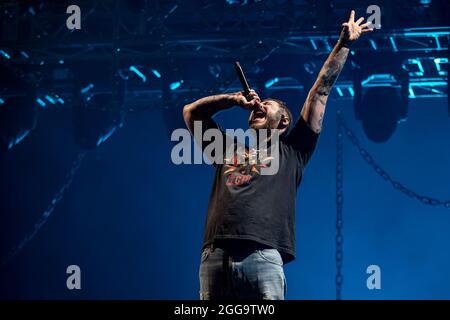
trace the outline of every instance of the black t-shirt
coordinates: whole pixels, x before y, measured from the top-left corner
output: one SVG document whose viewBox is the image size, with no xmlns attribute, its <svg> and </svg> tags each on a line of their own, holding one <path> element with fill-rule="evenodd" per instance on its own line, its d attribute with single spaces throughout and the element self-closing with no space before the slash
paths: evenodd
<svg viewBox="0 0 450 320">
<path fill-rule="evenodd" d="M 280 138 L 279 147 L 279 168 L 277 173 L 273 175 L 261 175 L 259 168 L 252 164 L 237 165 L 217 164 L 206 219 L 203 248 L 216 240 L 233 239 L 251 240 L 277 249 L 281 254 L 285 263 L 295 260 L 295 216 L 296 192 L 300 184 L 304 169 L 314 150 L 319 136 L 307 125 L 301 115 L 295 126 L 285 138 Z M 216 123 L 210 123 L 205 127 L 216 127 Z"/>
</svg>

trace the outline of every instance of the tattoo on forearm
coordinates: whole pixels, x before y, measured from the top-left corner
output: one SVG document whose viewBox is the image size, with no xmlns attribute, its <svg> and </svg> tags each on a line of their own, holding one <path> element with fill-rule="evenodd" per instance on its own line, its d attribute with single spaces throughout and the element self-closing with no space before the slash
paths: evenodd
<svg viewBox="0 0 450 320">
<path fill-rule="evenodd" d="M 319 127 L 316 129 L 316 133 L 320 133 L 321 129 L 322 129 L 322 125 L 324 116 L 324 112 L 322 111 L 320 114 L 318 122 Z"/>
<path fill-rule="evenodd" d="M 344 65 L 348 55 L 349 49 L 338 44 L 333 50 L 326 61 L 319 74 L 317 80 L 309 94 L 302 110 L 302 116 L 308 124 L 311 129 L 318 133 L 321 131 L 326 103 L 331 90 L 339 75 Z"/>
<path fill-rule="evenodd" d="M 320 72 L 318 79 L 317 88 L 317 93 L 320 95 L 329 95 L 331 89 L 339 75 L 344 65 L 348 55 L 349 49 L 342 47 L 333 55 L 331 55 Z"/>
<path fill-rule="evenodd" d="M 195 102 L 196 107 L 193 112 L 197 115 L 203 117 L 210 117 L 220 110 L 227 107 L 232 106 L 227 102 L 225 102 L 227 94 L 223 94 L 221 95 L 211 96 L 200 99 Z"/>
</svg>

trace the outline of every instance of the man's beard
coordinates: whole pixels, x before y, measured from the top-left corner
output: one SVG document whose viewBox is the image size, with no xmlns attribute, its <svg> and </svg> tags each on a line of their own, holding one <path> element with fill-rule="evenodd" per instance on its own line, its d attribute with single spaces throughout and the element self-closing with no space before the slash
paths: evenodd
<svg viewBox="0 0 450 320">
<path fill-rule="evenodd" d="M 262 122 L 258 121 L 254 121 L 250 122 L 249 127 L 256 130 L 261 129 L 274 129 L 278 127 L 279 123 L 281 120 L 281 113 L 279 116 L 278 113 L 276 117 L 270 117 L 266 115 L 266 119 Z"/>
</svg>

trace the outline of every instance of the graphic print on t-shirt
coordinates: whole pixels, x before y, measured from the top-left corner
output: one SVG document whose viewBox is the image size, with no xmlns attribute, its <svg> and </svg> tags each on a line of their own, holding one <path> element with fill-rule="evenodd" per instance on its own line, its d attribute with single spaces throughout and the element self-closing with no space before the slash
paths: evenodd
<svg viewBox="0 0 450 320">
<path fill-rule="evenodd" d="M 251 149 L 250 152 L 246 149 L 243 155 L 243 163 L 238 163 L 238 157 L 235 153 L 232 158 L 224 158 L 225 162 L 223 175 L 227 178 L 225 184 L 228 186 L 234 186 L 249 185 L 254 177 L 261 174 L 260 169 L 269 166 L 271 160 L 274 158 L 266 155 L 263 159 L 259 159 L 258 155 L 260 154 L 258 150 L 254 149 Z"/>
</svg>

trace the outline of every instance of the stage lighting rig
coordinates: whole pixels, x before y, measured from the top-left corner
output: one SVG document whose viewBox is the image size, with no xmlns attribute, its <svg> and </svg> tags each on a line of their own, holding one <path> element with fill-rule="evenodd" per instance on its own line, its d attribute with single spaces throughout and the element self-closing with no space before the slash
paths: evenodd
<svg viewBox="0 0 450 320">
<path fill-rule="evenodd" d="M 368 138 L 373 141 L 379 143 L 386 142 L 392 136 L 396 129 L 399 122 L 406 120 L 408 111 L 408 100 L 409 78 L 407 73 L 400 73 L 396 75 L 388 74 L 373 74 L 362 80 L 355 80 L 354 88 L 355 94 L 354 105 L 356 118 L 362 121 L 363 128 Z"/>
</svg>

